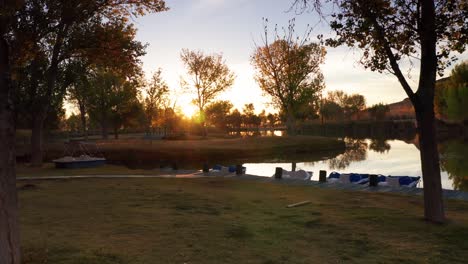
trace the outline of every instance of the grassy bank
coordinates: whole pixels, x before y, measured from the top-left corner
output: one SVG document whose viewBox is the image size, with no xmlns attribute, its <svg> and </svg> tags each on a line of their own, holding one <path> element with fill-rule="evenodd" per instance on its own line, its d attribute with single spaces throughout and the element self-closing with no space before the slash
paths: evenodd
<svg viewBox="0 0 468 264">
<path fill-rule="evenodd" d="M 131 168 L 155 168 L 175 163 L 184 168 L 200 168 L 205 161 L 211 164 L 223 163 L 248 162 L 282 161 L 286 162 L 295 161 L 315 161 L 342 153 L 346 149 L 343 141 L 331 138 L 308 136 L 296 136 L 294 137 L 263 137 L 241 138 L 214 138 L 198 140 L 149 140 L 137 139 L 96 141 L 99 148 L 111 163 L 124 165 Z M 54 143 L 46 146 L 46 156 L 48 160 L 59 157 L 63 155 L 63 144 Z"/>
<path fill-rule="evenodd" d="M 91 263 L 275 263 L 463 263 L 468 257 L 468 202 L 447 201 L 447 211 L 450 221 L 448 225 L 430 225 L 421 220 L 423 209 L 422 198 L 385 194 L 350 192 L 302 186 L 289 186 L 221 178 L 204 178 L 200 179 L 118 179 L 112 180 L 94 179 L 82 180 L 40 181 L 19 184 L 20 209 L 24 263 L 28 264 L 45 263 L 62 263 L 66 264 Z M 310 205 L 286 209 L 286 205 L 310 199 Z"/>
<path fill-rule="evenodd" d="M 170 173 L 171 171 L 158 169 L 154 170 L 138 169 L 130 169 L 124 166 L 108 164 L 101 166 L 93 168 L 62 169 L 56 169 L 54 163 L 46 163 L 41 167 L 32 167 L 28 165 L 24 164 L 18 164 L 16 173 L 18 177 L 31 177 L 54 176 L 66 176 L 89 175 L 158 175 L 163 173 L 166 174 Z"/>
</svg>

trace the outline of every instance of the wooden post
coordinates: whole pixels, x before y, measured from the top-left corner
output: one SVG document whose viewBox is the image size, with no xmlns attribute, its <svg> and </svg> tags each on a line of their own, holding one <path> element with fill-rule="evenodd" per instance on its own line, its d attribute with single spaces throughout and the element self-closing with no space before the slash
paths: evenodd
<svg viewBox="0 0 468 264">
<path fill-rule="evenodd" d="M 178 166 L 177 163 L 174 162 L 172 165 L 172 169 L 174 170 L 178 170 Z"/>
<path fill-rule="evenodd" d="M 369 185 L 370 187 L 374 187 L 378 186 L 378 175 L 373 174 L 369 176 Z"/>
<path fill-rule="evenodd" d="M 238 164 L 237 166 L 236 164 L 236 175 L 242 175 L 243 173 L 243 166 Z"/>
<path fill-rule="evenodd" d="M 292 167 L 292 171 L 296 171 L 296 164 L 297 166 L 296 162 L 292 162 L 292 166 L 290 167 Z"/>
<path fill-rule="evenodd" d="M 203 166 L 203 171 L 204 173 L 208 173 L 209 171 L 209 165 L 206 163 L 204 163 Z"/>
<path fill-rule="evenodd" d="M 319 173 L 319 182 L 323 183 L 326 182 L 326 176 L 327 172 L 324 170 L 320 170 Z"/>
<path fill-rule="evenodd" d="M 282 174 L 283 170 L 281 167 L 276 167 L 275 173 L 275 177 L 276 179 L 280 179 L 282 178 Z"/>
</svg>

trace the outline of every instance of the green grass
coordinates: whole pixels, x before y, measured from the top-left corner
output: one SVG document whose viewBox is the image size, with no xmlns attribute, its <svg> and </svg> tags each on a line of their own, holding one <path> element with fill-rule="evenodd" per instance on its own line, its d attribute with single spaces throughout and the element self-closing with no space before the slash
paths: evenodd
<svg viewBox="0 0 468 264">
<path fill-rule="evenodd" d="M 25 264 L 48 263 L 223 263 L 447 263 L 464 263 L 468 257 L 468 203 L 459 201 L 447 201 L 447 214 L 450 221 L 445 225 L 433 225 L 422 221 L 423 206 L 421 197 L 376 193 L 350 192 L 304 186 L 292 186 L 222 178 L 176 179 L 149 178 L 143 179 L 98 179 L 19 182 L 19 189 L 22 247 Z M 286 205 L 310 199 L 311 204 L 287 209 Z M 20 188 L 28 183 L 28 188 Z"/>
</svg>

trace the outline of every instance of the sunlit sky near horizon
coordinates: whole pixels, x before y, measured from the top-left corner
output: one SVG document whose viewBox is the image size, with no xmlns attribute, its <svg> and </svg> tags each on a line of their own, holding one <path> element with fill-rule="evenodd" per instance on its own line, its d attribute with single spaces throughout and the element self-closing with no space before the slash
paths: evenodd
<svg viewBox="0 0 468 264">
<path fill-rule="evenodd" d="M 270 30 L 276 23 L 280 27 L 287 27 L 289 19 L 296 18 L 296 33 L 301 34 L 305 31 L 307 24 L 314 26 L 318 21 L 317 15 L 313 13 L 297 14 L 293 11 L 288 12 L 293 0 L 167 0 L 166 4 L 171 8 L 167 12 L 152 14 L 135 19 L 134 23 L 138 30 L 137 36 L 138 40 L 149 44 L 146 55 L 142 58 L 144 71 L 149 78 L 158 68 L 162 68 L 164 78 L 171 88 L 176 91 L 177 105 L 183 109 L 186 114 L 196 110 L 190 102 L 194 95 L 180 93 L 180 76 L 185 75 L 185 69 L 180 59 L 181 49 L 200 50 L 206 53 L 222 53 L 227 65 L 236 73 L 236 81 L 232 88 L 221 95 L 219 99 L 230 100 L 240 111 L 245 103 L 254 103 L 257 111 L 267 108 L 267 112 L 273 109 L 267 106 L 271 99 L 264 95 L 254 80 L 254 69 L 250 62 L 250 58 L 255 48 L 255 43 L 260 43 L 263 32 L 263 18 L 268 18 Z M 359 93 L 365 95 L 368 106 L 380 102 L 390 103 L 402 100 L 406 97 L 405 93 L 394 76 L 389 74 L 381 74 L 366 70 L 357 62 L 360 56 L 359 50 L 351 50 L 345 47 L 335 49 L 327 48 L 326 62 L 321 68 L 325 77 L 326 91 L 337 90 L 343 90 L 348 93 Z M 315 40 L 318 34 L 331 35 L 331 31 L 326 24 L 322 23 L 314 27 L 311 38 Z M 413 87 L 417 84 L 418 77 L 417 68 L 411 72 Z M 468 53 L 466 52 L 458 58 L 468 60 Z"/>
</svg>

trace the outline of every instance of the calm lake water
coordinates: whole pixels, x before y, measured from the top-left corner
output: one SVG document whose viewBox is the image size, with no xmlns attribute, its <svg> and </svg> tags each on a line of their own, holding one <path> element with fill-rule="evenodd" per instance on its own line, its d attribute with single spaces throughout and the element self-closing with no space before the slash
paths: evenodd
<svg viewBox="0 0 468 264">
<path fill-rule="evenodd" d="M 388 140 L 355 139 L 345 138 L 348 148 L 346 152 L 336 157 L 316 162 L 301 162 L 296 164 L 296 170 L 302 169 L 313 172 L 312 180 L 318 180 L 319 170 L 326 170 L 328 175 L 331 171 L 336 171 L 344 173 L 367 173 L 400 176 L 422 176 L 419 153 L 416 141 Z M 441 169 L 442 185 L 444 189 L 454 189 L 468 191 L 468 143 L 461 140 L 455 140 L 439 144 L 439 150 L 441 157 Z M 246 163 L 247 173 L 256 175 L 267 176 L 272 176 L 275 171 L 275 167 L 281 167 L 287 170 L 291 170 L 293 164 L 289 163 Z M 423 187 L 423 182 L 421 181 L 418 187 Z"/>
</svg>

